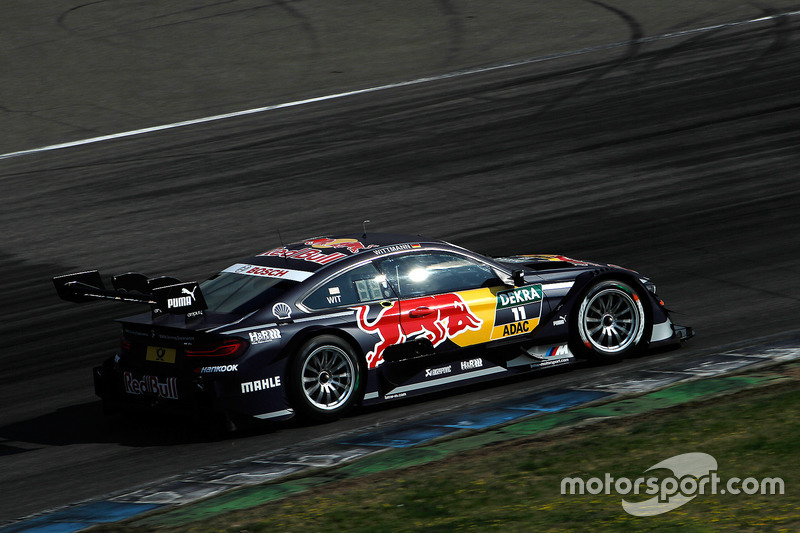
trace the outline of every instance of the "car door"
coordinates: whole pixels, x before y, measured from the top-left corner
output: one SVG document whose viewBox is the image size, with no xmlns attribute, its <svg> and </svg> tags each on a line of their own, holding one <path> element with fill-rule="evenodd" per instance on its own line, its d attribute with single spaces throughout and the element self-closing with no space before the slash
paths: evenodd
<svg viewBox="0 0 800 533">
<path fill-rule="evenodd" d="M 302 302 L 305 307 L 312 311 L 347 308 L 355 311 L 356 327 L 367 336 L 360 339 L 368 368 L 374 368 L 382 363 L 385 350 L 390 347 L 404 342 L 405 337 L 400 329 L 398 300 L 396 295 L 373 263 L 369 262 L 339 273 L 315 288 Z"/>
<path fill-rule="evenodd" d="M 506 295 L 508 287 L 502 282 L 497 273 L 490 265 L 464 255 L 446 251 L 425 251 L 416 253 L 388 257 L 378 262 L 378 267 L 399 297 L 399 313 L 400 325 L 406 342 L 427 339 L 436 353 L 442 353 L 487 342 L 495 338 L 498 327 L 501 335 L 507 315 L 513 318 L 516 312 L 520 323 L 527 323 L 526 330 L 531 328 L 527 314 L 534 315 L 534 304 L 520 304 L 521 310 L 505 305 L 498 316 L 499 295 Z M 524 318 L 519 313 L 525 313 Z"/>
</svg>

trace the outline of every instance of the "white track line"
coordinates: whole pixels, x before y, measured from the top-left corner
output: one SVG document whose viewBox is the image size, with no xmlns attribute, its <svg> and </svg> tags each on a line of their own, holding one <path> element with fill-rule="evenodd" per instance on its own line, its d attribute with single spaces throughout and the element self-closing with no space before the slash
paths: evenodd
<svg viewBox="0 0 800 533">
<path fill-rule="evenodd" d="M 741 21 L 721 24 L 638 39 L 613 43 L 515 61 L 484 67 L 469 69 L 373 87 L 321 96 L 234 112 L 139 129 L 25 150 L 0 154 L 0 160 L 102 142 L 183 127 L 217 121 L 332 100 L 358 95 L 382 91 L 477 74 L 589 53 L 602 50 L 674 38 L 722 29 L 766 22 L 782 18 L 800 15 L 800 11 L 793 11 Z"/>
</svg>

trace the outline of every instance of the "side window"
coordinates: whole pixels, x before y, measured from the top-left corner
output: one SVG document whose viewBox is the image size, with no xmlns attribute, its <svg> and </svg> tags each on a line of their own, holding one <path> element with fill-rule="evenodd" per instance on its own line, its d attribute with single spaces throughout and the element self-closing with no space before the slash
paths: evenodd
<svg viewBox="0 0 800 533">
<path fill-rule="evenodd" d="M 357 305 L 361 303 L 396 298 L 386 282 L 385 278 L 372 263 L 369 263 L 345 272 L 329 280 L 315 290 L 304 299 L 303 304 L 312 309 L 321 309 L 353 305 Z"/>
<path fill-rule="evenodd" d="M 434 252 L 390 257 L 380 262 L 379 266 L 389 282 L 402 299 L 430 294 L 437 294 L 493 286 L 502 284 L 491 267 L 464 256 L 443 252 Z"/>
</svg>

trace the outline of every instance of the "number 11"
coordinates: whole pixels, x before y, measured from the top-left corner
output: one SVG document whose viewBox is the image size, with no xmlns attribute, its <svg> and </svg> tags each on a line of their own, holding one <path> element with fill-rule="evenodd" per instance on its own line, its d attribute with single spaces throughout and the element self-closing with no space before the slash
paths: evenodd
<svg viewBox="0 0 800 533">
<path fill-rule="evenodd" d="M 520 321 L 525 320 L 527 319 L 524 305 L 519 307 L 515 307 L 511 309 L 512 312 L 514 316 L 514 321 L 516 322 Z"/>
</svg>

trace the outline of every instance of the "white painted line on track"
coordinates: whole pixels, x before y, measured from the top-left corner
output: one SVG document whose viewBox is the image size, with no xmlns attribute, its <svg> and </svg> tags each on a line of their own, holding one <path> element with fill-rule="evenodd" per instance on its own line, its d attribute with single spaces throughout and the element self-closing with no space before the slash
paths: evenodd
<svg viewBox="0 0 800 533">
<path fill-rule="evenodd" d="M 720 24 L 613 43 L 508 62 L 484 67 L 473 68 L 367 88 L 326 95 L 245 110 L 150 127 L 25 150 L 0 154 L 0 159 L 5 159 L 91 144 L 178 128 L 251 115 L 370 93 L 405 87 L 510 68 L 621 47 L 681 37 L 695 34 L 760 23 L 800 15 L 800 11 L 793 11 L 746 20 Z"/>
</svg>

